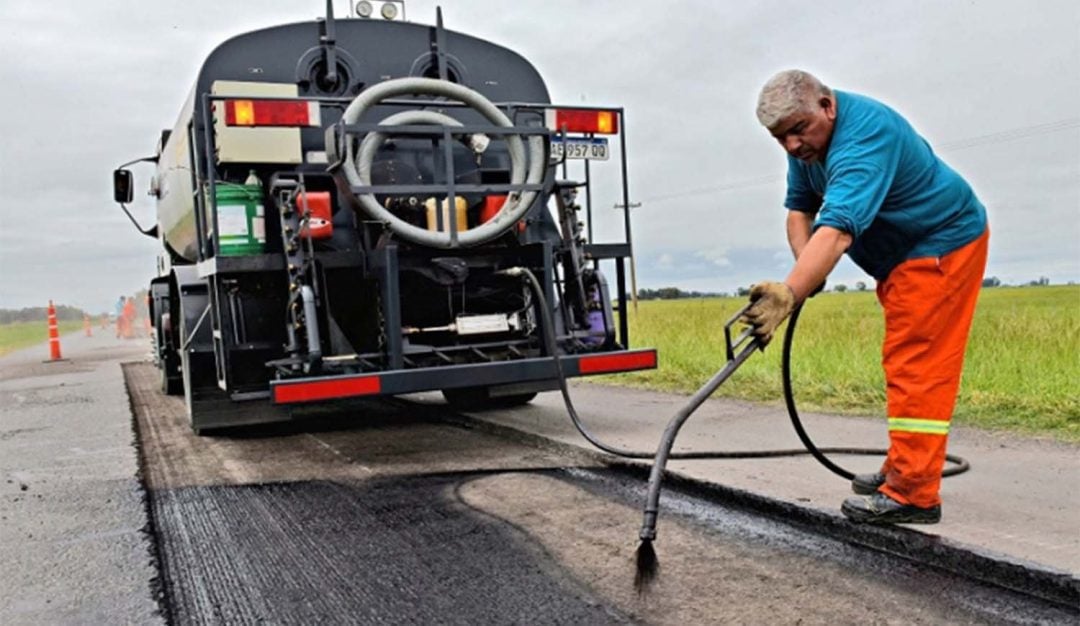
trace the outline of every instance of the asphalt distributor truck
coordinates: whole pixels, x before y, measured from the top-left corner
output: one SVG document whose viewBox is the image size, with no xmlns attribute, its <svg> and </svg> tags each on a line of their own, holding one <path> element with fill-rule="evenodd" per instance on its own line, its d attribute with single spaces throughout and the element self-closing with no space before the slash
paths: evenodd
<svg viewBox="0 0 1080 626">
<path fill-rule="evenodd" d="M 162 131 L 155 155 L 129 163 L 114 172 L 114 196 L 125 211 L 133 196 L 133 174 L 126 167 L 145 160 L 157 164 L 148 192 L 156 199 L 156 225 L 141 231 L 161 242 L 158 271 L 149 288 L 155 354 L 164 393 L 183 394 L 194 431 L 290 419 L 300 405 L 347 398 L 440 390 L 452 407 L 478 409 L 526 404 L 540 391 L 558 389 L 558 378 L 656 368 L 656 350 L 628 348 L 626 266 L 631 252 L 623 109 L 554 105 L 538 71 L 524 57 L 500 45 L 443 28 L 440 12 L 435 27 L 404 21 L 402 3 L 360 1 L 354 7 L 361 17 L 335 20 L 328 2 L 327 18 L 251 31 L 220 44 L 204 62 L 173 129 Z M 622 213 L 623 242 L 593 242 L 590 169 L 616 168 Z M 600 269 L 614 267 L 615 279 L 611 284 Z"/>
</svg>

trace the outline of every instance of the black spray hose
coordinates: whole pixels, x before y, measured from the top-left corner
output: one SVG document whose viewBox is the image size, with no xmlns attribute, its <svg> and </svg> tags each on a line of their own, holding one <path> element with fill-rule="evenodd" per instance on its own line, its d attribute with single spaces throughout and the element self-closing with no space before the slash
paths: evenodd
<svg viewBox="0 0 1080 626">
<path fill-rule="evenodd" d="M 818 448 L 809 437 L 803 426 L 794 401 L 790 372 L 790 354 L 801 305 L 795 308 L 788 323 L 783 344 L 782 371 L 784 398 L 792 424 L 805 449 L 756 450 L 742 451 L 671 452 L 676 435 L 691 414 L 756 351 L 763 347 L 747 328 L 733 343 L 728 337 L 728 363 L 701 387 L 668 423 L 655 453 L 625 449 L 606 444 L 591 433 L 580 418 L 570 396 L 554 333 L 554 322 L 542 287 L 533 273 L 524 267 L 513 267 L 496 273 L 501 275 L 523 277 L 532 289 L 539 302 L 546 350 L 552 358 L 561 394 L 574 426 L 585 439 L 601 450 L 620 457 L 640 459 L 653 458 L 642 526 L 638 536 L 641 542 L 637 551 L 635 585 L 639 592 L 643 591 L 657 574 L 658 563 L 652 543 L 655 538 L 660 492 L 664 471 L 668 460 L 768 458 L 810 454 L 831 471 L 848 480 L 853 478 L 854 474 L 830 461 L 824 453 L 885 456 L 888 450 L 844 447 Z M 957 465 L 942 472 L 943 477 L 959 474 L 969 469 L 970 465 L 964 458 L 946 454 L 946 460 Z M 749 304 L 733 316 L 725 326 L 725 333 L 741 317 Z"/>
<path fill-rule="evenodd" d="M 791 351 L 795 329 L 803 306 L 799 305 L 793 311 L 788 322 L 782 347 L 782 377 L 784 401 L 795 432 L 805 447 L 805 452 L 810 454 L 825 467 L 842 478 L 849 480 L 854 479 L 854 473 L 832 462 L 824 453 L 839 454 L 885 456 L 889 452 L 885 449 L 852 448 L 836 447 L 819 449 L 810 438 L 804 428 L 795 403 L 791 380 Z M 970 470 L 970 463 L 958 455 L 946 454 L 945 459 L 954 465 L 942 470 L 942 477 L 957 475 Z"/>
<path fill-rule="evenodd" d="M 849 481 L 855 475 L 830 461 L 824 454 L 839 454 L 884 456 L 888 450 L 845 447 L 817 447 L 804 429 L 793 396 L 790 372 L 791 347 L 795 328 L 801 309 L 800 305 L 791 315 L 785 335 L 782 356 L 783 387 L 785 403 L 794 428 L 806 449 L 747 450 L 740 451 L 664 452 L 664 463 L 668 458 L 679 460 L 714 459 L 770 458 L 811 454 L 830 470 Z M 578 414 L 570 396 L 554 335 L 554 325 L 542 287 L 533 273 L 525 268 L 515 267 L 497 272 L 502 275 L 522 277 L 528 282 L 540 304 L 546 351 L 552 356 L 560 389 L 568 412 L 575 427 L 584 438 L 597 448 L 614 455 L 626 458 L 655 459 L 659 452 L 636 451 L 613 446 L 602 441 L 590 432 Z M 693 395 L 672 421 L 676 433 L 685 421 L 760 345 L 754 339 Z M 943 472 L 943 476 L 959 474 L 970 468 L 969 462 L 960 457 L 948 454 L 945 459 L 958 465 Z M 749 330 L 736 340 L 735 347 L 739 347 L 749 334 Z M 741 309 L 732 319 L 741 317 Z"/>
</svg>

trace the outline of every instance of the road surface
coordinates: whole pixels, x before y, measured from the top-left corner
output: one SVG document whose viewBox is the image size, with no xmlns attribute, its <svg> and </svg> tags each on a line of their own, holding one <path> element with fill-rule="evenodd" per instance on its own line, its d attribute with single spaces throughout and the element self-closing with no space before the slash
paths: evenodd
<svg viewBox="0 0 1080 626">
<path fill-rule="evenodd" d="M 160 395 L 154 370 L 146 363 L 124 368 L 137 421 L 144 477 L 149 499 L 165 614 L 174 623 L 273 622 L 396 623 L 643 623 L 666 624 L 751 623 L 897 623 L 914 624 L 1063 621 L 1072 617 L 1067 610 L 904 560 L 843 543 L 735 508 L 674 492 L 665 501 L 657 548 L 661 561 L 660 581 L 647 594 L 637 595 L 632 584 L 642 483 L 586 454 L 561 446 L 543 446 L 454 419 L 444 408 L 397 400 L 324 408 L 297 424 L 239 431 L 225 436 L 195 437 L 187 426 L 181 400 Z"/>
</svg>

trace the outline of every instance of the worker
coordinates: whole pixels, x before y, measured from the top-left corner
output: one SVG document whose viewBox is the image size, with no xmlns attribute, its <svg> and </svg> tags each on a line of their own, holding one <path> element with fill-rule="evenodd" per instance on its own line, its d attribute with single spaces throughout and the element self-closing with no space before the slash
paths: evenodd
<svg viewBox="0 0 1080 626">
<path fill-rule="evenodd" d="M 122 294 L 118 299 L 115 305 L 116 338 L 121 338 L 124 334 L 124 326 L 123 313 L 125 302 L 125 298 Z"/>
<path fill-rule="evenodd" d="M 133 297 L 128 297 L 124 303 L 122 308 L 123 326 L 123 338 L 127 339 L 131 339 L 135 337 L 135 319 L 136 317 L 135 302 Z"/>
<path fill-rule="evenodd" d="M 139 311 L 143 319 L 143 337 L 150 337 L 152 332 L 152 326 L 149 315 L 150 307 L 150 298 L 149 293 L 145 293 L 144 300 L 142 306 Z"/>
<path fill-rule="evenodd" d="M 755 335 L 767 344 L 777 327 L 800 303 L 819 289 L 844 253 L 877 281 L 876 293 L 884 313 L 886 331 L 881 357 L 886 381 L 889 450 L 879 473 L 855 475 L 851 489 L 864 497 L 850 497 L 843 502 L 841 512 L 853 521 L 879 523 L 937 523 L 941 516 L 940 483 L 951 416 L 955 404 L 969 330 L 986 263 L 989 234 L 986 211 L 967 183 L 938 157 L 902 116 L 881 102 L 859 94 L 831 90 L 808 72 L 788 69 L 772 77 L 759 92 L 757 118 L 787 153 L 786 231 L 796 264 L 783 282 L 761 282 L 751 289 L 752 306 L 745 316 Z"/>
</svg>

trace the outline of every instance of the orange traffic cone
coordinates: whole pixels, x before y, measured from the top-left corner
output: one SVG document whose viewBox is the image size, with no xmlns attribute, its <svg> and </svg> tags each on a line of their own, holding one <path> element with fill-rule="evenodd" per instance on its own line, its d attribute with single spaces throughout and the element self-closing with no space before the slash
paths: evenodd
<svg viewBox="0 0 1080 626">
<path fill-rule="evenodd" d="M 90 318 L 88 314 L 84 314 L 84 328 L 85 336 L 90 337 L 92 336 L 92 332 Z"/>
<path fill-rule="evenodd" d="M 47 308 L 48 326 L 48 333 L 50 348 L 50 361 L 62 361 L 59 336 L 55 308 L 52 301 L 50 300 Z"/>
</svg>

